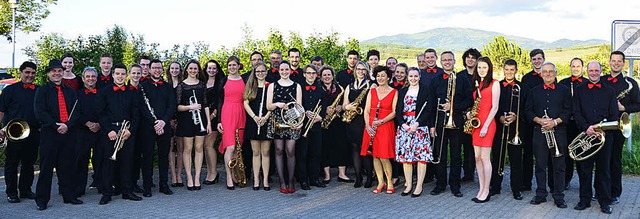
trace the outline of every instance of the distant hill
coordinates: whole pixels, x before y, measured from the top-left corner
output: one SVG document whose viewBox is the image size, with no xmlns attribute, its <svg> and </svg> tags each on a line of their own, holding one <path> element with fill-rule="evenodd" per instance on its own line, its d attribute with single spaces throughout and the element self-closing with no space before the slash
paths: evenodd
<svg viewBox="0 0 640 219">
<path fill-rule="evenodd" d="M 413 34 L 401 34 L 390 36 L 382 36 L 362 41 L 363 44 L 393 44 L 421 48 L 433 48 L 457 51 L 462 51 L 472 47 L 481 50 L 482 46 L 492 41 L 494 36 L 503 36 L 507 39 L 515 42 L 520 46 L 528 50 L 536 48 L 546 49 L 575 47 L 582 46 L 586 46 L 609 43 L 609 41 L 597 39 L 593 39 L 584 41 L 578 40 L 561 39 L 550 43 L 523 37 L 507 35 L 501 33 L 467 28 L 437 28 L 430 30 Z"/>
</svg>

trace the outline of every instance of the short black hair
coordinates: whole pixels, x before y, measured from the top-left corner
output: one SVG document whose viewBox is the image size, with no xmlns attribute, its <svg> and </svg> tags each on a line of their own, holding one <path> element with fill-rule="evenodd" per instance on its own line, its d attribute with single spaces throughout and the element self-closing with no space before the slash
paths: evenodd
<svg viewBox="0 0 640 219">
<path fill-rule="evenodd" d="M 510 65 L 515 66 L 516 70 L 518 69 L 518 65 L 516 61 L 512 59 L 509 59 L 504 62 L 505 67 L 506 65 Z"/>
<path fill-rule="evenodd" d="M 113 59 L 111 54 L 109 53 L 104 53 L 99 57 L 102 58 L 109 58 Z"/>
<path fill-rule="evenodd" d="M 320 61 L 323 66 L 324 64 L 324 59 L 322 57 L 318 56 L 314 56 L 311 58 L 311 62 L 316 61 Z"/>
<path fill-rule="evenodd" d="M 572 62 L 576 60 L 580 61 L 581 65 L 584 65 L 584 63 L 582 59 L 577 57 L 574 57 L 570 62 L 570 66 Z"/>
<path fill-rule="evenodd" d="M 125 70 L 126 71 L 127 71 L 127 67 L 122 63 L 117 63 L 119 64 L 114 65 L 114 70 L 120 68 Z"/>
<path fill-rule="evenodd" d="M 154 63 L 161 63 L 162 65 L 162 61 L 158 59 L 154 59 L 150 61 L 150 65 Z"/>
<path fill-rule="evenodd" d="M 369 50 L 367 53 L 367 59 L 368 59 L 372 56 L 378 56 L 376 57 L 380 58 L 380 52 L 374 49 L 373 50 Z"/>
<path fill-rule="evenodd" d="M 255 51 L 251 53 L 250 57 L 252 57 L 252 56 L 257 54 L 261 56 L 261 58 L 265 57 L 260 53 L 261 52 Z"/>
<path fill-rule="evenodd" d="M 374 78 L 378 76 L 376 75 L 380 72 L 382 72 L 386 73 L 386 74 L 389 79 L 390 80 L 393 74 L 393 73 L 390 68 L 389 68 L 386 66 L 379 65 L 375 67 L 374 66 L 373 73 Z"/>
<path fill-rule="evenodd" d="M 541 54 L 543 59 L 545 58 L 545 55 L 542 49 L 533 49 L 530 53 L 530 58 L 536 55 Z"/>
<path fill-rule="evenodd" d="M 470 48 L 464 52 L 462 56 L 462 60 L 465 60 L 467 57 L 472 56 L 476 58 L 476 59 L 480 57 L 481 55 L 481 54 L 477 49 L 473 48 Z"/>
<path fill-rule="evenodd" d="M 297 55 L 300 55 L 300 50 L 294 47 L 292 49 L 291 47 L 288 51 L 288 56 L 291 52 L 295 52 L 299 54 Z"/>
<path fill-rule="evenodd" d="M 623 60 L 623 62 L 626 58 L 625 54 L 623 52 L 619 51 L 613 51 L 610 55 L 610 59 L 611 61 L 611 57 L 614 55 L 621 55 Z"/>
<path fill-rule="evenodd" d="M 353 50 L 349 50 L 347 54 L 347 56 L 352 55 L 357 55 L 355 56 L 359 57 L 359 53 L 357 51 Z"/>
<path fill-rule="evenodd" d="M 140 60 L 145 59 L 150 60 L 150 57 L 146 55 L 143 55 L 139 57 L 138 62 L 139 64 Z"/>
<path fill-rule="evenodd" d="M 37 70 L 37 65 L 34 63 L 30 61 L 26 61 L 24 62 L 20 65 L 19 70 L 22 71 L 26 69 L 27 68 L 34 68 L 32 69 Z"/>
</svg>

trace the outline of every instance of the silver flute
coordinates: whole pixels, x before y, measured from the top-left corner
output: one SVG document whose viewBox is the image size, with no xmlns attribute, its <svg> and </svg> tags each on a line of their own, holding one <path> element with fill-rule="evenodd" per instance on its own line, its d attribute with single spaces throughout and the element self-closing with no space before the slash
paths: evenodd
<svg viewBox="0 0 640 219">
<path fill-rule="evenodd" d="M 259 115 L 258 115 L 260 118 L 264 115 L 262 114 L 263 112 L 264 96 L 267 90 L 267 88 L 265 85 L 263 89 L 260 105 L 259 108 Z M 257 124 L 258 128 L 257 129 L 257 134 L 260 135 L 261 124 Z M 260 122 L 262 122 L 261 120 Z"/>
</svg>

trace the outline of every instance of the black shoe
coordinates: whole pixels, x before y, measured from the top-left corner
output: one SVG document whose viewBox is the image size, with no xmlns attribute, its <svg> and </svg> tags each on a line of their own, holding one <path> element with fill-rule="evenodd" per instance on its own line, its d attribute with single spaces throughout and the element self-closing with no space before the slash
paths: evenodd
<svg viewBox="0 0 640 219">
<path fill-rule="evenodd" d="M 185 185 L 182 183 L 177 183 L 176 186 L 178 187 L 182 187 Z"/>
<path fill-rule="evenodd" d="M 416 194 L 412 193 L 411 196 L 412 198 L 416 198 L 421 196 L 422 192 L 422 190 L 420 193 Z"/>
<path fill-rule="evenodd" d="M 93 182 L 89 185 L 89 189 L 96 189 L 97 187 L 95 180 L 94 182 Z"/>
<path fill-rule="evenodd" d="M 569 190 L 571 186 L 570 187 L 570 183 L 566 183 L 564 190 Z"/>
<path fill-rule="evenodd" d="M 322 182 L 324 185 L 325 183 L 325 185 L 330 183 L 331 179 L 329 178 L 328 180 L 324 180 L 323 178 Z"/>
<path fill-rule="evenodd" d="M 536 196 L 530 201 L 530 204 L 534 205 L 538 205 L 542 203 L 546 202 L 546 199 Z"/>
<path fill-rule="evenodd" d="M 146 197 L 152 197 L 152 193 L 150 189 L 148 190 L 143 191 L 143 196 Z"/>
<path fill-rule="evenodd" d="M 41 210 L 39 211 L 46 210 L 47 209 L 47 205 L 45 204 L 37 204 L 37 210 Z"/>
<path fill-rule="evenodd" d="M 404 191 L 399 195 L 403 196 L 407 196 L 410 194 L 410 190 L 409 192 L 404 192 Z"/>
<path fill-rule="evenodd" d="M 155 183 L 151 183 L 151 188 L 155 188 L 156 186 L 156 184 Z"/>
<path fill-rule="evenodd" d="M 133 186 L 133 192 L 138 193 L 143 193 L 144 191 L 139 185 L 135 184 Z"/>
<path fill-rule="evenodd" d="M 133 201 L 141 201 L 142 199 L 142 198 L 136 195 L 134 194 L 136 193 L 130 193 L 128 194 L 122 194 L 122 199 L 132 200 Z"/>
<path fill-rule="evenodd" d="M 576 210 L 583 210 L 587 208 L 589 208 L 592 206 L 589 204 L 587 204 L 580 202 L 573 208 Z"/>
<path fill-rule="evenodd" d="M 168 195 L 172 195 L 173 193 L 173 192 L 168 186 L 164 186 L 160 188 L 159 191 L 161 193 Z"/>
<path fill-rule="evenodd" d="M 257 186 L 253 186 L 253 190 L 255 191 L 259 191 L 260 190 L 260 186 L 259 185 Z"/>
<path fill-rule="evenodd" d="M 476 203 L 484 203 L 489 201 L 491 196 L 487 196 L 484 200 L 477 199 L 473 201 Z"/>
<path fill-rule="evenodd" d="M 194 190 L 201 190 L 201 186 L 194 186 Z"/>
<path fill-rule="evenodd" d="M 442 189 L 434 188 L 430 193 L 430 194 L 436 196 L 434 195 L 438 195 L 444 192 L 444 189 Z"/>
<path fill-rule="evenodd" d="M 119 196 L 121 194 L 121 190 L 119 189 L 114 189 L 112 193 L 112 196 Z"/>
<path fill-rule="evenodd" d="M 266 191 L 270 191 L 270 186 L 263 186 L 263 190 Z"/>
<path fill-rule="evenodd" d="M 83 201 L 80 200 L 76 198 L 74 199 L 68 200 L 64 200 L 65 205 L 66 204 L 70 204 L 77 205 L 83 204 Z"/>
<path fill-rule="evenodd" d="M 301 182 L 300 185 L 302 190 L 309 190 L 311 189 L 309 185 L 309 182 L 308 184 L 305 180 L 305 182 Z"/>
<path fill-rule="evenodd" d="M 235 188 L 235 186 L 227 186 L 227 189 L 230 190 L 234 190 Z"/>
<path fill-rule="evenodd" d="M 567 205 L 565 201 L 563 200 L 557 200 L 555 201 L 554 202 L 554 203 L 557 207 L 562 209 L 567 208 Z"/>
<path fill-rule="evenodd" d="M 20 194 L 20 198 L 27 199 L 34 199 L 36 198 L 36 194 L 30 191 L 26 192 Z"/>
<path fill-rule="evenodd" d="M 103 195 L 100 200 L 99 203 L 99 205 L 104 205 L 108 204 L 111 200 L 111 196 L 107 196 Z"/>
<path fill-rule="evenodd" d="M 311 181 L 310 185 L 313 186 L 321 188 L 325 188 L 326 186 L 323 182 L 319 180 L 316 180 L 312 182 Z M 351 180 L 352 183 L 355 180 Z"/>
<path fill-rule="evenodd" d="M 492 196 L 496 195 L 501 194 L 501 191 L 499 190 L 490 190 L 489 195 Z"/>
<path fill-rule="evenodd" d="M 463 194 L 459 191 L 461 190 L 453 190 L 452 193 L 455 197 L 463 197 Z"/>
<path fill-rule="evenodd" d="M 352 179 L 348 179 L 350 178 L 344 179 L 340 177 L 337 177 L 337 181 L 340 182 L 351 183 L 356 182 Z"/>
<path fill-rule="evenodd" d="M 364 188 L 370 188 L 374 185 L 371 184 L 373 184 L 373 180 L 372 177 L 367 177 L 369 178 L 365 181 L 364 186 Z"/>
<path fill-rule="evenodd" d="M 179 187 L 177 185 L 179 184 L 176 183 L 171 183 L 170 186 L 173 187 Z"/>
<path fill-rule="evenodd" d="M 434 182 L 434 178 L 432 177 L 429 177 L 425 178 L 424 182 L 425 184 L 428 183 Z"/>
<path fill-rule="evenodd" d="M 359 188 L 363 186 L 362 178 L 356 178 L 354 185 L 354 188 Z"/>
<path fill-rule="evenodd" d="M 608 214 L 612 214 L 612 207 L 609 205 L 604 205 L 600 207 L 602 213 Z"/>
<path fill-rule="evenodd" d="M 513 198 L 516 200 L 522 200 L 523 198 L 522 194 L 520 193 L 522 192 L 514 192 L 513 194 Z"/>
<path fill-rule="evenodd" d="M 21 201 L 20 198 L 16 195 L 10 195 L 12 196 L 8 196 L 7 199 L 9 203 L 19 203 Z"/>
<path fill-rule="evenodd" d="M 611 205 L 619 204 L 620 200 L 619 197 L 613 197 L 611 200 L 610 206 Z"/>
</svg>

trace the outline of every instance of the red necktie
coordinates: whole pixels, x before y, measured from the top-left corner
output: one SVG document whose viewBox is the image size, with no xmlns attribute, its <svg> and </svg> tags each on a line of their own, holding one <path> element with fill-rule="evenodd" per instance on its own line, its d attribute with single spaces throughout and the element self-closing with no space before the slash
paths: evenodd
<svg viewBox="0 0 640 219">
<path fill-rule="evenodd" d="M 510 85 L 511 86 L 515 85 L 514 84 L 514 81 L 508 82 L 504 81 L 503 84 L 504 87 L 506 87 Z"/>
<path fill-rule="evenodd" d="M 436 73 L 437 71 L 438 70 L 434 67 L 432 68 L 427 68 L 426 71 L 428 73 Z"/>
<path fill-rule="evenodd" d="M 582 82 L 582 78 L 580 77 L 578 77 L 572 76 L 571 79 L 572 82 L 577 81 L 581 83 Z"/>
<path fill-rule="evenodd" d="M 272 73 L 276 73 L 279 71 L 275 68 L 272 68 L 271 71 Z"/>
<path fill-rule="evenodd" d="M 347 73 L 350 74 L 354 73 L 353 72 L 353 70 L 351 69 L 347 69 Z"/>
<path fill-rule="evenodd" d="M 312 90 L 316 90 L 316 86 L 314 85 L 307 85 L 306 88 L 307 91 Z"/>
<path fill-rule="evenodd" d="M 154 85 L 162 85 L 165 83 L 163 81 L 159 81 L 155 82 L 155 81 L 151 83 Z"/>
<path fill-rule="evenodd" d="M 130 90 L 138 90 L 138 86 L 136 86 L 130 85 Z"/>
<path fill-rule="evenodd" d="M 113 86 L 113 90 L 117 92 L 118 90 L 123 91 L 125 90 L 125 87 L 123 86 Z"/>
<path fill-rule="evenodd" d="M 291 73 L 294 74 L 299 74 L 299 73 L 297 69 L 293 70 L 291 70 Z"/>
<path fill-rule="evenodd" d="M 544 84 L 544 88 L 545 90 L 549 88 L 553 90 L 554 88 L 555 90 L 555 84 L 548 84 L 550 85 Z"/>
<path fill-rule="evenodd" d="M 33 84 L 23 84 L 24 89 L 29 89 L 34 90 L 35 89 L 35 85 Z"/>
<path fill-rule="evenodd" d="M 447 80 L 449 77 L 449 75 L 445 73 L 444 75 L 443 73 L 443 79 Z"/>
<path fill-rule="evenodd" d="M 85 89 L 85 94 L 93 93 L 96 94 L 97 93 L 97 89 L 96 88 L 89 90 L 90 89 Z"/>
<path fill-rule="evenodd" d="M 67 122 L 69 118 L 68 117 L 67 109 L 66 104 L 65 98 L 60 85 L 55 86 L 56 90 L 57 89 L 59 112 L 60 121 L 63 123 Z"/>
<path fill-rule="evenodd" d="M 606 79 L 609 81 L 612 81 L 613 83 L 617 83 L 618 79 L 610 76 Z"/>
<path fill-rule="evenodd" d="M 594 83 L 596 84 L 592 83 L 589 83 L 588 86 L 589 89 L 592 89 L 594 87 L 600 88 L 603 86 L 599 83 Z"/>
<path fill-rule="evenodd" d="M 106 81 L 111 80 L 111 77 L 109 76 L 102 76 L 99 78 L 103 81 Z"/>
<path fill-rule="evenodd" d="M 394 82 L 394 86 L 397 86 L 395 87 L 400 86 L 404 86 L 405 81 L 404 83 L 404 81 L 399 81 L 401 82 Z"/>
</svg>

